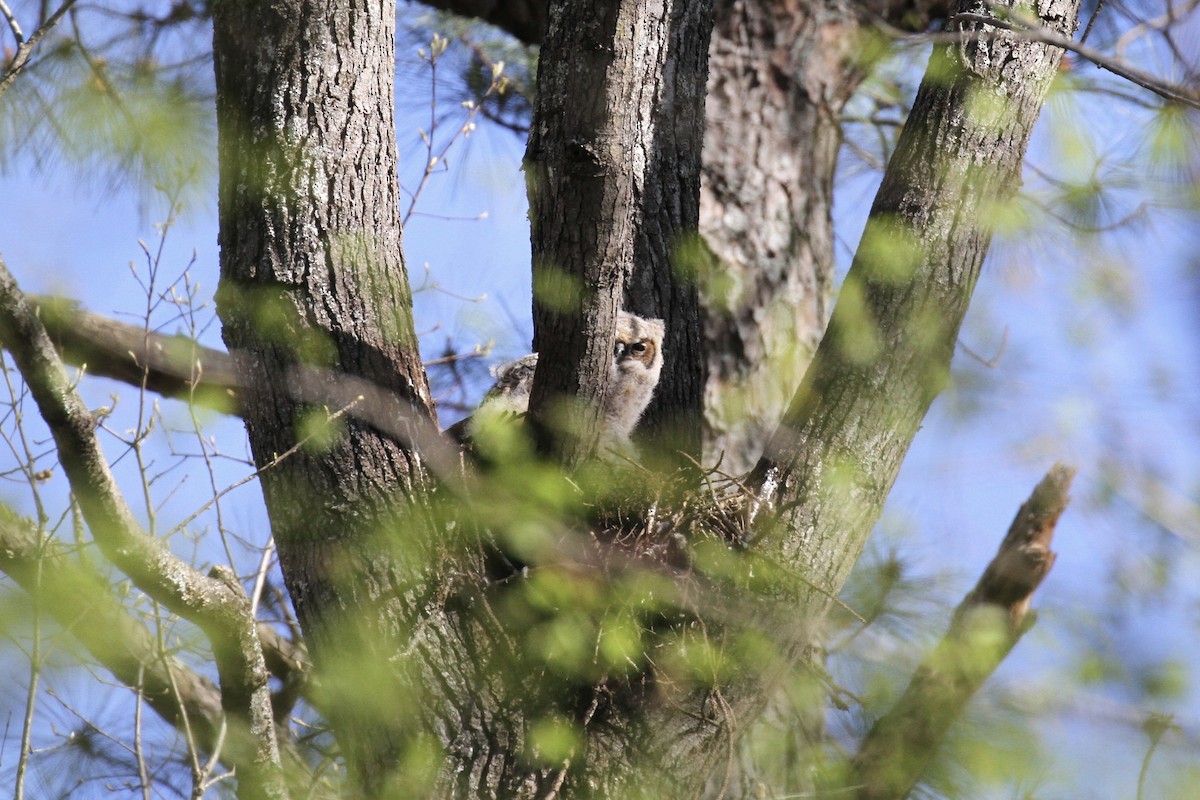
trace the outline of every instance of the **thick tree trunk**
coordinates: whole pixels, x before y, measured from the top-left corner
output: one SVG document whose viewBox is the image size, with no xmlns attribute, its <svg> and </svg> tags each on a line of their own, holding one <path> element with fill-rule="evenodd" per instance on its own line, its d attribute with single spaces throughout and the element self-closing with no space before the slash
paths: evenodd
<svg viewBox="0 0 1200 800">
<path fill-rule="evenodd" d="M 865 18 L 830 0 L 793 3 L 768 0 L 718 0 L 710 54 L 711 65 L 707 97 L 700 230 L 716 261 L 701 280 L 708 373 L 705 392 L 704 463 L 721 463 L 722 471 L 739 476 L 755 465 L 801 379 L 827 323 L 835 266 L 832 212 L 834 175 L 841 138 L 841 113 L 867 72 L 860 57 L 861 37 L 875 17 L 905 30 L 924 30 L 933 15 L 945 12 L 946 0 L 872 0 L 859 7 Z"/>
<path fill-rule="evenodd" d="M 368 793 L 384 796 L 479 797 L 548 797 L 580 792 L 623 797 L 644 778 L 639 748 L 648 734 L 635 713 L 587 731 L 587 751 L 549 766 L 530 755 L 529 729 L 545 702 L 536 665 L 514 686 L 512 660 L 530 666 L 479 590 L 473 552 L 456 554 L 448 530 L 425 513 L 422 466 L 414 453 L 350 414 L 314 448 L 300 448 L 266 470 L 262 481 L 285 576 L 318 671 L 327 711 L 348 760 Z M 227 1 L 214 9 L 221 162 L 222 285 L 219 299 L 227 346 L 238 355 L 242 382 L 255 388 L 243 408 L 257 462 L 265 467 L 300 441 L 296 421 L 307 410 L 294 399 L 311 395 L 312 366 L 330 369 L 329 384 L 360 380 L 383 386 L 428 415 L 428 390 L 417 360 L 399 240 L 391 108 L 391 8 L 243 3 Z M 684 126 L 659 142 L 630 140 L 630 154 L 647 159 L 637 172 L 624 172 L 615 191 L 645 195 L 653 213 L 634 203 L 637 226 L 625 239 L 663 258 L 681 232 L 695 227 L 701 104 L 708 18 L 705 7 L 692 4 L 651 7 L 626 2 L 621 19 L 645 28 L 639 51 L 624 53 L 626 73 L 616 81 L 635 97 L 652 134 L 661 126 Z M 662 295 L 630 299 L 635 310 L 692 316 L 675 349 L 693 354 L 684 391 L 699 399 L 699 322 L 692 288 L 672 283 L 662 263 L 655 274 Z M 625 205 L 609 196 L 606 215 L 594 214 L 588 233 L 563 247 L 576 264 L 604 246 L 596 226 L 630 224 Z M 605 308 L 610 325 L 635 253 L 632 244 L 615 263 L 620 276 Z M 651 36 L 653 19 L 669 27 L 668 36 Z M 596 358 L 611 359 L 611 346 L 605 338 Z M 697 761 L 670 768 L 691 776 Z M 609 234 L 608 245 L 620 249 L 622 236 Z M 563 364 L 547 348 L 545 364 Z M 591 8 L 572 19 L 591 20 Z M 613 57 L 614 44 L 596 57 Z M 442 543 L 425 538 L 440 530 Z M 692 111 L 674 117 L 676 105 Z M 697 146 L 672 149 L 681 140 Z"/>
<path fill-rule="evenodd" d="M 605 393 L 617 310 L 622 308 L 666 321 L 665 363 L 648 421 L 661 435 L 666 427 L 680 450 L 699 456 L 698 419 L 703 376 L 696 283 L 679 266 L 678 251 L 697 226 L 703 103 L 712 12 L 711 2 L 606 2 L 551 2 L 550 23 L 539 61 L 538 89 L 526 159 L 530 195 L 534 274 L 535 347 L 541 355 L 531 401 L 532 415 L 544 418 L 552 397 L 578 398 L 575 415 L 583 419 Z M 587 426 L 579 443 L 565 447 L 569 463 L 591 450 Z"/>
<path fill-rule="evenodd" d="M 380 698 L 393 697 L 399 678 L 388 665 L 404 636 L 408 609 L 400 607 L 397 584 L 415 577 L 398 575 L 382 537 L 394 503 L 415 491 L 423 479 L 420 460 L 387 434 L 349 416 L 327 425 L 320 389 L 334 386 L 333 372 L 398 395 L 418 415 L 432 420 L 429 392 L 412 327 L 410 293 L 402 257 L 393 111 L 394 3 L 222 0 L 214 4 L 214 44 L 220 160 L 221 283 L 217 297 L 225 342 L 238 357 L 241 382 L 258 390 L 247 394 L 243 409 L 255 461 L 261 468 L 290 453 L 263 473 L 261 480 L 285 579 L 317 667 L 328 680 L 352 663 L 378 665 L 370 674 Z M 368 784 L 392 765 L 404 733 L 393 702 L 368 709 L 361 703 L 335 701 L 340 687 L 330 680 L 324 687 L 335 699 L 327 706 L 343 747 Z M 319 433 L 309 444 L 291 452 L 306 432 Z M 420 527 L 411 523 L 403 535 L 417 537 Z M 363 672 L 349 672 L 347 681 L 364 681 Z M 316 401 L 306 406 L 294 398 L 308 396 Z"/>
<path fill-rule="evenodd" d="M 831 210 L 834 172 L 840 140 L 840 113 L 861 77 L 848 55 L 859 29 L 854 17 L 834 2 L 781 3 L 723 0 L 719 5 L 711 49 L 700 229 L 716 260 L 702 282 L 708 367 L 705 401 L 705 464 L 720 461 L 724 471 L 738 476 L 753 466 L 783 413 L 824 330 L 834 268 Z"/>
</svg>

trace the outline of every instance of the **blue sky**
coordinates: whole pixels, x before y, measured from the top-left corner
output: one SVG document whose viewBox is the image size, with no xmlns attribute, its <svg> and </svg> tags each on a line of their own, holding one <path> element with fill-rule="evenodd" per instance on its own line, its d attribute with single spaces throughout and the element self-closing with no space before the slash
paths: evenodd
<svg viewBox="0 0 1200 800">
<path fill-rule="evenodd" d="M 1200 623 L 1200 381 L 1197 314 L 1200 232 L 1194 214 L 1153 208 L 1144 224 L 1080 243 L 1035 206 L 1030 209 L 1033 226 L 997 242 L 982 277 L 961 341 L 977 353 L 993 355 L 1007 342 L 996 366 L 987 369 L 961 348 L 956 358 L 957 384 L 936 402 L 897 482 L 873 547 L 894 545 L 939 595 L 952 604 L 968 590 L 997 546 L 1019 504 L 1056 459 L 1078 467 L 1073 502 L 1056 535 L 1057 565 L 1036 599 L 1041 621 L 1007 660 L 987 691 L 1041 707 L 1064 706 L 1037 724 L 1055 758 L 1042 797 L 1132 797 L 1145 741 L 1129 724 L 1148 708 L 1176 713 L 1184 733 L 1167 737 L 1150 776 L 1156 797 L 1178 789 L 1174 768 L 1200 769 L 1200 695 L 1197 627 Z M 405 233 L 406 257 L 414 287 L 428 277 L 439 286 L 416 295 L 416 316 L 426 357 L 436 357 L 448 336 L 461 348 L 492 342 L 492 363 L 522 354 L 529 346 L 529 248 L 520 140 L 485 123 L 451 153 L 449 173 L 434 177 Z M 137 313 L 145 302 L 129 264 L 146 273 L 139 238 L 154 247 L 163 206 L 155 193 L 80 178 L 65 161 L 45 169 L 19 157 L 0 175 L 0 252 L 26 292 L 65 294 L 104 314 Z M 1096 164 L 1118 164 L 1114 180 L 1137 176 L 1113 201 L 1117 204 L 1164 191 L 1171 179 L 1145 166 L 1146 113 L 1095 95 L 1053 102 L 1039 124 L 1029 161 L 1058 177 L 1077 178 Z M 210 181 L 169 230 L 161 274 L 172 279 L 186 268 L 209 299 L 217 278 L 215 191 Z M 879 176 L 845 167 L 834 210 L 843 262 L 856 243 Z M 417 184 L 424 111 L 401 113 L 398 128 L 404 187 Z M 242 531 L 262 533 L 267 525 L 254 484 L 229 494 L 224 512 Z M 206 500 L 207 478 L 179 479 L 161 513 L 165 527 Z M 247 455 L 239 422 L 213 419 L 203 426 L 233 456 Z M 1177 664 L 1183 677 L 1180 690 L 1159 697 L 1145 691 L 1146 679 Z M 202 536 L 173 538 L 176 550 L 219 562 L 223 554 Z M 1092 654 L 1127 670 L 1104 680 L 1083 681 Z M 93 407 L 128 389 L 91 379 L 83 387 Z M 0 499 L 28 512 L 28 495 L 19 484 L 0 484 Z M 124 399 L 112 427 L 130 424 L 134 401 Z M 225 483 L 246 471 L 232 461 L 217 473 Z M 1028 171 L 1026 190 L 1042 194 L 1046 181 Z M 165 403 L 167 420 L 188 421 L 179 404 Z M 886 643 L 917 659 L 921 651 L 895 640 Z M 1125 479 L 1112 493 L 1107 477 L 1116 469 Z M 129 481 L 133 461 L 127 458 L 118 473 Z M 206 335 L 207 344 L 221 346 L 215 326 Z M 13 763 L 9 740 L 0 767 Z"/>
</svg>

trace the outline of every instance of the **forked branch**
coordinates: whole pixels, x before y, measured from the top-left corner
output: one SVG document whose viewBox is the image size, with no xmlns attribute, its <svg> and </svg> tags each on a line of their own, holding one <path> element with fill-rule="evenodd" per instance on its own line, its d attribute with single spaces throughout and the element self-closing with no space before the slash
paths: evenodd
<svg viewBox="0 0 1200 800">
<path fill-rule="evenodd" d="M 0 339 L 21 373 L 56 444 L 59 459 L 88 526 L 104 554 L 152 598 L 200 626 L 212 641 L 221 678 L 222 702 L 227 715 L 235 725 L 233 747 L 246 747 L 239 787 L 247 797 L 286 797 L 271 708 L 267 674 L 249 601 L 235 577 L 227 570 L 215 570 L 205 577 L 142 530 L 116 484 L 95 433 L 95 420 L 69 381 L 48 334 L 35 311 L 0 258 Z"/>
<path fill-rule="evenodd" d="M 218 687 L 170 654 L 162 652 L 153 632 L 123 606 L 104 577 L 55 541 L 40 541 L 36 527 L 0 504 L 0 570 L 24 589 L 112 675 L 131 689 L 136 689 L 161 719 L 190 736 L 190 744 L 206 754 L 218 754 L 226 717 Z M 284 682 L 285 690 L 297 685 L 296 672 L 307 672 L 306 656 L 274 629 L 260 625 L 259 633 L 268 667 Z M 315 780 L 300 753 L 286 740 L 280 744 L 288 775 L 296 785 L 315 786 Z M 238 752 L 228 748 L 219 754 L 224 764 L 236 770 L 239 765 Z M 293 702 L 289 695 L 282 702 Z"/>
</svg>

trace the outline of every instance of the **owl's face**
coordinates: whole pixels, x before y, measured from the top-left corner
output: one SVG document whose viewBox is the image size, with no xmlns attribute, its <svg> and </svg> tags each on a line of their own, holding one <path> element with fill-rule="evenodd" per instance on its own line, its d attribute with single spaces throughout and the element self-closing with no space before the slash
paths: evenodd
<svg viewBox="0 0 1200 800">
<path fill-rule="evenodd" d="M 663 321 L 659 319 L 646 319 L 621 311 L 618 316 L 614 349 L 614 364 L 619 372 L 645 371 L 657 376 L 662 360 L 662 343 L 664 335 Z"/>
<path fill-rule="evenodd" d="M 602 412 L 606 426 L 601 435 L 602 449 L 626 449 L 630 447 L 630 436 L 650 401 L 658 382 L 663 362 L 664 325 L 662 320 L 642 318 L 625 312 L 620 312 L 617 322 L 610 379 L 607 391 L 602 403 Z"/>
</svg>

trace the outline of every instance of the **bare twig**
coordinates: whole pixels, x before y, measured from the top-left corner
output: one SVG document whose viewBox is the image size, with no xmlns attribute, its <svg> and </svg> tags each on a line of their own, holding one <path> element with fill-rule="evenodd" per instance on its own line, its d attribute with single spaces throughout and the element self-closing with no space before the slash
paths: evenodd
<svg viewBox="0 0 1200 800">
<path fill-rule="evenodd" d="M 491 81 L 479 102 L 468 100 L 461 103 L 467 112 L 463 121 L 441 148 L 435 153 L 434 137 L 439 125 L 437 113 L 437 68 L 440 57 L 444 54 L 449 43 L 445 37 L 434 33 L 428 53 L 423 49 L 418 51 L 420 56 L 430 66 L 430 130 L 420 132 L 426 151 L 425 165 L 417 188 L 412 192 L 409 206 L 403 217 L 403 223 L 407 224 L 415 209 L 419 199 L 433 174 L 447 169 L 446 155 L 460 137 L 467 137 L 476 127 L 474 120 L 482 107 L 486 98 L 498 93 L 503 94 L 508 87 L 508 79 L 504 74 L 504 62 L 500 61 L 490 64 Z"/>
<path fill-rule="evenodd" d="M 4 18 L 10 29 L 18 46 L 24 42 L 24 35 L 19 23 L 10 8 L 4 0 L 0 0 L 0 13 Z"/>
<path fill-rule="evenodd" d="M 162 718 L 173 725 L 178 724 L 180 708 L 168 695 L 167 669 L 179 673 L 184 690 L 180 695 L 194 718 L 204 720 L 205 731 L 211 731 L 222 715 L 218 690 L 213 684 L 173 659 L 168 663 L 157 658 L 153 634 L 121 605 L 101 575 L 80 561 L 70 558 L 67 549 L 52 542 L 39 543 L 34 526 L 0 505 L 0 569 L 28 592 L 107 669 L 119 680 L 131 686 L 141 685 L 144 698 Z"/>
<path fill-rule="evenodd" d="M 37 526 L 0 505 L 0 570 L 29 593 L 30 597 L 80 642 L 96 661 L 117 679 L 137 691 L 139 716 L 143 701 L 166 722 L 182 731 L 185 718 L 190 722 L 198 747 L 206 753 L 215 753 L 224 716 L 219 688 L 158 646 L 155 635 L 121 604 L 102 574 L 71 554 L 71 550 L 51 540 L 40 542 Z M 270 672 L 285 681 L 289 671 L 306 673 L 310 670 L 303 648 L 281 636 L 273 628 L 259 624 L 258 631 Z M 305 786 L 312 783 L 304 778 L 308 770 L 300 753 L 284 744 L 289 774 Z M 230 767 L 237 767 L 236 753 L 225 752 Z M 140 735 L 141 722 L 136 723 L 135 737 Z"/>
<path fill-rule="evenodd" d="M 998 366 L 1006 350 L 1008 341 L 1008 327 L 1003 330 L 1001 340 L 994 355 L 989 358 L 985 358 L 960 340 L 957 345 L 969 356 L 977 361 L 988 369 L 993 369 Z"/>
<path fill-rule="evenodd" d="M 278 455 L 266 464 L 215 493 L 212 497 L 186 518 L 177 524 L 167 535 L 169 536 L 184 529 L 227 494 L 240 487 L 255 480 L 301 450 L 314 438 L 325 434 L 329 426 L 350 412 L 360 402 L 360 398 L 353 398 L 337 411 L 328 414 L 322 427 L 317 427 L 286 451 Z M 263 553 L 270 553 L 268 549 Z"/>
<path fill-rule="evenodd" d="M 1178 7 L 1173 3 L 1167 3 L 1166 13 L 1155 18 L 1143 21 L 1127 30 L 1116 42 L 1114 49 L 1118 56 L 1123 58 L 1126 49 L 1138 38 L 1152 31 L 1165 32 L 1188 14 L 1192 13 L 1200 3 L 1195 0 L 1189 0 Z"/>
<path fill-rule="evenodd" d="M 144 691 L 144 664 L 139 664 L 137 681 L 134 687 L 136 693 L 135 704 L 134 729 L 134 752 L 141 792 L 144 800 L 150 800 L 152 791 L 143 743 L 143 713 L 145 696 Z"/>
<path fill-rule="evenodd" d="M 42 667 L 41 636 L 41 609 L 37 593 L 30 593 L 33 601 L 32 642 L 29 654 L 30 667 L 28 684 L 26 688 L 26 699 L 13 796 L 15 800 L 24 800 L 25 779 L 32 748 L 31 742 Z M 39 589 L 43 579 L 39 558 L 37 567 L 33 571 L 33 584 Z M 38 540 L 44 535 L 44 531 L 38 531 Z"/>
<path fill-rule="evenodd" d="M 1098 18 L 1100 12 L 1104 5 L 1104 0 L 1097 0 L 1097 3 L 1079 40 L 1081 45 L 1085 43 L 1089 37 L 1094 25 Z"/>
<path fill-rule="evenodd" d="M 1149 738 L 1150 743 L 1142 762 L 1138 777 L 1136 799 L 1141 800 L 1145 797 L 1145 782 L 1149 772 L 1149 768 L 1152 757 L 1162 738 L 1169 731 L 1178 728 L 1173 719 L 1172 715 L 1155 713 L 1149 716 L 1143 724 L 1142 728 Z"/>
<path fill-rule="evenodd" d="M 33 51 L 40 42 L 58 22 L 74 5 L 77 0 L 66 0 L 63 4 L 57 9 L 25 40 L 21 40 L 20 29 L 7 6 L 4 6 L 3 11 L 5 17 L 18 40 L 18 45 L 16 51 L 0 75 L 0 97 L 4 94 L 27 64 Z"/>
</svg>

